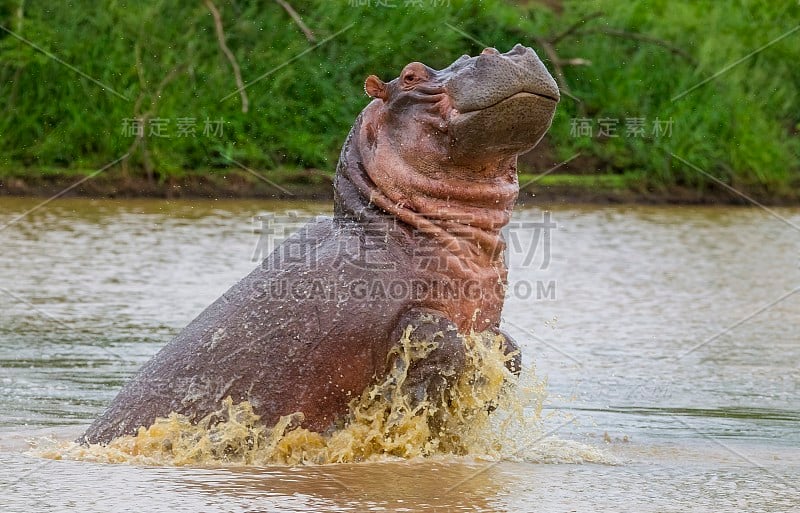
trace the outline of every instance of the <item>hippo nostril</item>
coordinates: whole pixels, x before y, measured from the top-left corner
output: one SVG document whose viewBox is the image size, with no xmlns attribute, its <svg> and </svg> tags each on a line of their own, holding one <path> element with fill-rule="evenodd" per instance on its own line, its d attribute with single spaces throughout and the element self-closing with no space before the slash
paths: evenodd
<svg viewBox="0 0 800 513">
<path fill-rule="evenodd" d="M 498 55 L 500 52 L 496 49 L 492 47 L 486 47 L 481 53 L 481 55 Z"/>
<path fill-rule="evenodd" d="M 525 54 L 528 49 L 528 48 L 518 43 L 512 49 L 507 52 L 507 56 L 509 54 Z"/>
</svg>

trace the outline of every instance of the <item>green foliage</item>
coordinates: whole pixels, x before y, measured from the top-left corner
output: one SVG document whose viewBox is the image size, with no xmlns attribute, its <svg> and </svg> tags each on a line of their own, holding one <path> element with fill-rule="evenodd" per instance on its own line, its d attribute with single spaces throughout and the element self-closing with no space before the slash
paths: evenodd
<svg viewBox="0 0 800 513">
<path fill-rule="evenodd" d="M 128 164 L 133 173 L 152 168 L 157 179 L 228 168 L 232 160 L 257 168 L 317 168 L 330 172 L 353 119 L 367 102 L 362 82 L 369 73 L 391 80 L 407 62 L 418 60 L 440 69 L 462 54 L 479 52 L 484 42 L 505 51 L 517 42 L 532 46 L 545 58 L 536 38 L 549 38 L 598 10 L 603 13 L 554 45 L 560 57 L 590 60 L 590 66 L 564 66 L 566 81 L 577 102 L 564 95 L 548 140 L 560 158 L 580 152 L 601 164 L 597 172 L 615 175 L 635 168 L 651 183 L 706 187 L 710 179 L 671 157 L 672 153 L 732 184 L 783 192 L 799 181 L 800 73 L 800 31 L 791 34 L 676 100 L 671 99 L 798 25 L 800 17 L 798 2 L 745 1 L 643 0 L 624 3 L 609 0 L 567 1 L 559 15 L 538 3 L 511 3 L 500 0 L 388 2 L 396 7 L 346 0 L 292 0 L 292 4 L 315 34 L 319 47 L 310 42 L 276 1 L 214 0 L 223 17 L 226 41 L 240 66 L 251 108 L 244 114 L 231 66 L 218 44 L 213 18 L 202 0 L 89 1 L 0 0 L 0 24 L 81 72 L 77 72 L 0 29 L 0 166 L 21 174 L 44 168 L 96 169 L 134 149 Z M 691 60 L 655 42 L 603 33 L 609 29 L 659 39 L 685 51 Z M 596 137 L 598 119 L 619 119 L 618 137 Z M 147 112 L 150 117 L 139 145 L 126 125 Z M 577 137 L 572 133 L 576 117 L 592 120 L 593 137 Z M 645 119 L 646 133 L 640 137 L 626 136 L 626 119 Z M 653 136 L 654 120 L 672 120 L 671 136 Z M 203 134 L 206 122 L 224 120 L 222 133 Z M 167 120 L 165 137 L 150 133 L 154 120 Z M 195 126 L 194 136 L 178 136 L 179 120 Z M 628 184 L 629 180 L 609 180 L 609 184 Z"/>
<path fill-rule="evenodd" d="M 795 126 L 800 116 L 800 29 L 747 58 L 750 54 L 799 26 L 800 8 L 796 2 L 773 2 L 766 0 L 727 2 L 683 0 L 659 0 L 628 2 L 596 1 L 566 3 L 565 20 L 580 20 L 596 10 L 605 14 L 558 44 L 558 52 L 565 57 L 579 56 L 592 62 L 592 66 L 564 69 L 574 94 L 584 102 L 580 105 L 565 99 L 553 130 L 562 154 L 567 155 L 576 150 L 599 156 L 613 171 L 634 168 L 648 169 L 651 182 L 704 187 L 710 179 L 672 157 L 672 153 L 727 182 L 784 193 L 800 179 L 800 143 Z M 598 118 L 625 119 L 631 117 L 674 121 L 671 135 L 658 137 L 575 140 L 564 125 L 565 119 L 582 115 Z M 602 31 L 611 29 L 632 34 L 644 34 L 688 53 L 696 63 L 663 45 L 627 37 L 613 37 Z"/>
</svg>

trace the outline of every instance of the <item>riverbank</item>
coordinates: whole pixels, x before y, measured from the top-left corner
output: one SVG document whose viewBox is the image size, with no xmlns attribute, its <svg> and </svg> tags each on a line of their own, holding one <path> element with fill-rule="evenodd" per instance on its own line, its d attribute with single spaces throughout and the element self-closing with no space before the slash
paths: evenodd
<svg viewBox="0 0 800 513">
<path fill-rule="evenodd" d="M 226 169 L 203 170 L 158 180 L 141 175 L 114 171 L 99 173 L 95 170 L 58 172 L 53 170 L 15 174 L 0 174 L 0 196 L 126 198 L 162 198 L 245 199 L 249 198 L 333 200 L 332 173 L 316 169 L 281 169 L 264 171 L 230 168 Z M 521 187 L 519 204 L 637 204 L 742 205 L 753 203 L 744 196 L 766 205 L 800 205 L 800 196 L 797 192 L 777 194 L 773 191 L 735 188 L 738 193 L 721 185 L 709 185 L 702 189 L 677 185 L 662 186 L 649 185 L 641 172 L 631 172 L 620 174 L 551 173 L 547 174 L 523 172 L 518 176 Z"/>
<path fill-rule="evenodd" d="M 767 203 L 797 202 L 800 183 L 800 83 L 793 63 L 800 59 L 799 28 L 789 21 L 800 18 L 800 4 L 751 0 L 733 10 L 723 2 L 641 0 L 625 3 L 610 0 L 572 1 L 335 2 L 315 0 L 296 2 L 297 13 L 312 33 L 306 35 L 279 2 L 254 3 L 176 2 L 154 4 L 105 2 L 43 3 L 14 1 L 0 14 L 0 86 L 0 178 L 6 175 L 6 189 L 28 194 L 51 194 L 71 179 L 39 179 L 39 170 L 85 170 L 88 174 L 121 157 L 131 173 L 151 178 L 125 178 L 116 167 L 103 171 L 84 188 L 108 195 L 184 195 L 273 196 L 274 190 L 229 177 L 247 172 L 226 169 L 240 165 L 256 170 L 282 186 L 279 169 L 323 169 L 322 176 L 287 178 L 295 195 L 329 195 L 330 174 L 354 120 L 369 101 L 362 86 L 370 73 L 390 81 L 410 62 L 418 61 L 440 70 L 462 54 L 478 55 L 488 45 L 505 52 L 519 42 L 535 50 L 556 79 L 563 94 L 549 133 L 534 152 L 541 161 L 524 172 L 536 175 L 568 161 L 528 188 L 570 199 L 659 202 L 739 202 L 718 180 Z M 214 176 L 195 178 L 206 170 Z M 77 16 L 98 11 L 102 16 Z"/>
</svg>

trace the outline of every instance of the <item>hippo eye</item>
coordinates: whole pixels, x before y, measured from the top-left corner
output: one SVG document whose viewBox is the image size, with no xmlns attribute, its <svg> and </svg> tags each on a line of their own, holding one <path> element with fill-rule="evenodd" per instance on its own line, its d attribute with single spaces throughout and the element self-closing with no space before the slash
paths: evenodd
<svg viewBox="0 0 800 513">
<path fill-rule="evenodd" d="M 405 75 L 403 80 L 406 84 L 410 84 L 416 81 L 417 79 L 416 75 L 413 73 L 409 73 Z"/>
</svg>

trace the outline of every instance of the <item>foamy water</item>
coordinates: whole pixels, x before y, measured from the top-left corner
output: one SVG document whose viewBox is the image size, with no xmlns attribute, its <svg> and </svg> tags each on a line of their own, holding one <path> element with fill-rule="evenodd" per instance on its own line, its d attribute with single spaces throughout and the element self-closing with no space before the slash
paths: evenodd
<svg viewBox="0 0 800 513">
<path fill-rule="evenodd" d="M 57 460 L 66 459 L 106 463 L 128 463 L 140 465 L 199 466 L 241 465 L 250 466 L 348 463 L 454 455 L 475 457 L 497 461 L 578 462 L 616 463 L 615 459 L 600 449 L 585 444 L 556 440 L 543 431 L 542 408 L 546 394 L 546 383 L 538 379 L 530 366 L 517 377 L 507 369 L 502 338 L 492 333 L 472 333 L 463 338 L 467 364 L 453 386 L 446 390 L 444 402 L 425 398 L 416 402 L 403 388 L 412 362 L 425 358 L 438 344 L 434 341 L 420 341 L 411 338 L 413 327 L 409 326 L 389 357 L 396 362 L 387 376 L 352 401 L 341 427 L 323 435 L 298 427 L 303 421 L 303 411 L 284 416 L 273 426 L 263 424 L 248 402 L 234 404 L 230 397 L 224 400 L 219 410 L 194 423 L 179 412 L 157 419 L 152 426 L 141 427 L 135 435 L 122 436 L 106 444 L 83 445 L 53 438 L 34 440 L 33 455 Z"/>
</svg>

